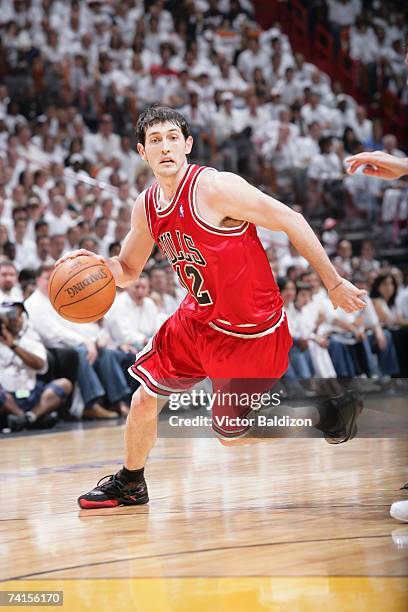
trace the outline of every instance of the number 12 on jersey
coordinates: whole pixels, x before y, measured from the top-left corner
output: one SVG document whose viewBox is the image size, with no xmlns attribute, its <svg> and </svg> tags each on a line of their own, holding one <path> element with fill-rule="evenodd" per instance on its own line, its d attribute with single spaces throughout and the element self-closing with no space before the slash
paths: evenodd
<svg viewBox="0 0 408 612">
<path fill-rule="evenodd" d="M 199 305 L 204 306 L 212 304 L 213 302 L 208 291 L 202 289 L 204 281 L 199 269 L 193 265 L 189 264 L 184 266 L 183 273 L 180 265 L 176 265 L 175 269 L 181 284 L 185 287 L 188 292 L 195 297 Z"/>
</svg>

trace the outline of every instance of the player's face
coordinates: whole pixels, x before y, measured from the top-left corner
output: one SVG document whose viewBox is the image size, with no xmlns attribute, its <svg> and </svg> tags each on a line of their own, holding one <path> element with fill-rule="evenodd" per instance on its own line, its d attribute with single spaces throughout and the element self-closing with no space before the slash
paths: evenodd
<svg viewBox="0 0 408 612">
<path fill-rule="evenodd" d="M 186 162 L 186 155 L 191 151 L 193 140 L 191 136 L 185 139 L 179 126 L 169 122 L 159 124 L 155 124 L 146 131 L 145 143 L 144 147 L 140 142 L 137 146 L 138 151 L 143 160 L 147 161 L 156 176 L 169 177 L 177 174 Z"/>
</svg>

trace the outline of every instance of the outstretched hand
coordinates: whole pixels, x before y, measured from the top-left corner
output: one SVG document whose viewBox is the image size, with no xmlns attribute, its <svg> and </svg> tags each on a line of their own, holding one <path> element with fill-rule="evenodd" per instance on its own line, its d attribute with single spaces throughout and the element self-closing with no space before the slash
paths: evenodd
<svg viewBox="0 0 408 612">
<path fill-rule="evenodd" d="M 345 159 L 345 163 L 350 164 L 347 170 L 348 174 L 354 174 L 359 167 L 364 166 L 363 173 L 375 177 L 390 180 L 397 179 L 408 173 L 408 159 L 394 156 L 382 151 L 375 151 L 373 152 L 363 152 L 349 157 Z"/>
<path fill-rule="evenodd" d="M 68 253 L 63 256 L 55 262 L 54 266 L 56 267 L 66 261 L 70 259 L 74 259 L 80 256 L 91 256 L 96 258 L 102 263 L 106 265 L 107 262 L 103 256 L 99 255 L 85 249 L 78 249 Z"/>
<path fill-rule="evenodd" d="M 342 308 L 345 312 L 350 313 L 355 311 L 359 311 L 365 308 L 366 304 L 363 298 L 368 293 L 364 290 L 359 289 L 350 282 L 343 278 L 340 283 L 335 289 L 329 290 L 328 294 L 334 308 L 337 309 L 338 307 Z"/>
</svg>

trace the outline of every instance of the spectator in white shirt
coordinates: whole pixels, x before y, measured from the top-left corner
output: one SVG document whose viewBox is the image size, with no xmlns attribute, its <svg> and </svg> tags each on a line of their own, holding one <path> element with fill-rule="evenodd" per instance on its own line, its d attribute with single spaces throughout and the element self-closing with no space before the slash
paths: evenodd
<svg viewBox="0 0 408 612">
<path fill-rule="evenodd" d="M 350 55 L 352 59 L 360 61 L 364 64 L 369 64 L 376 61 L 378 54 L 378 45 L 376 36 L 372 28 L 363 17 L 359 16 L 356 20 L 354 26 L 350 28 Z"/>
<path fill-rule="evenodd" d="M 199 99 L 198 93 L 192 90 L 189 97 L 189 104 L 181 108 L 181 112 L 189 123 L 191 129 L 191 133 L 194 139 L 193 148 L 191 152 L 191 158 L 198 160 L 209 157 L 208 148 L 211 141 L 212 127 L 212 119 L 210 111 L 207 105 L 202 103 Z"/>
<path fill-rule="evenodd" d="M 26 300 L 25 305 L 33 326 L 40 336 L 42 341 L 47 348 L 74 348 L 77 352 L 79 358 L 78 371 L 78 383 L 85 406 L 83 415 L 88 418 L 113 418 L 117 416 L 114 412 L 105 409 L 100 402 L 106 393 L 104 385 L 109 381 L 109 375 L 113 379 L 115 375 L 114 370 L 102 372 L 105 384 L 100 380 L 101 372 L 97 374 L 98 360 L 98 349 L 93 339 L 73 328 L 69 323 L 64 321 L 53 308 L 48 297 L 48 283 L 53 267 L 45 265 L 39 268 L 37 275 L 37 287 L 33 294 Z"/>
<path fill-rule="evenodd" d="M 101 216 L 96 218 L 94 225 L 94 233 L 99 243 L 99 252 L 103 257 L 108 257 L 108 252 L 109 246 L 113 241 L 113 233 L 110 232 L 110 220 L 103 216 Z M 111 226 L 112 232 L 114 229 L 114 222 L 112 222 Z"/>
<path fill-rule="evenodd" d="M 0 303 L 5 302 L 21 302 L 23 297 L 21 289 L 18 283 L 16 267 L 11 261 L 0 261 Z"/>
<path fill-rule="evenodd" d="M 250 80 L 255 68 L 259 68 L 262 70 L 267 69 L 270 63 L 270 58 L 260 45 L 258 38 L 254 36 L 251 36 L 248 41 L 247 49 L 241 52 L 237 61 L 237 66 L 241 74 L 246 81 Z"/>
<path fill-rule="evenodd" d="M 320 154 L 319 141 L 321 137 L 321 126 L 317 121 L 313 121 L 308 127 L 307 133 L 304 137 L 299 137 L 297 141 L 297 152 L 295 158 L 295 166 L 306 170 L 313 157 Z"/>
<path fill-rule="evenodd" d="M 320 103 L 320 95 L 316 92 L 312 91 L 310 98 L 310 102 L 302 106 L 301 111 L 301 116 L 304 121 L 306 125 L 310 125 L 314 121 L 319 122 L 322 127 L 323 132 L 327 132 L 331 126 L 331 114 L 329 108 Z"/>
<path fill-rule="evenodd" d="M 119 157 L 121 162 L 121 167 L 123 171 L 126 175 L 129 184 L 134 185 L 135 180 L 139 170 L 147 164 L 142 161 L 140 157 L 132 148 L 130 136 L 125 135 L 121 137 Z"/>
<path fill-rule="evenodd" d="M 298 82 L 301 81 L 300 85 L 304 88 L 305 84 L 310 82 L 312 73 L 316 70 L 316 65 L 306 62 L 303 53 L 295 53 L 295 62 L 294 69 L 295 67 L 296 78 Z"/>
<path fill-rule="evenodd" d="M 274 86 L 274 91 L 279 91 L 282 102 L 288 106 L 292 106 L 298 99 L 302 97 L 302 88 L 297 78 L 293 67 L 288 67 L 285 72 L 285 77 L 277 81 Z"/>
<path fill-rule="evenodd" d="M 112 307 L 105 317 L 104 324 L 108 331 L 112 340 L 126 352 L 133 351 L 140 351 L 151 339 L 159 328 L 161 323 L 157 307 L 151 298 L 148 297 L 150 285 L 148 276 L 143 272 L 136 281 L 127 287 L 125 291 L 118 295 Z"/>
<path fill-rule="evenodd" d="M 101 116 L 99 130 L 93 137 L 91 143 L 93 155 L 97 162 L 104 164 L 107 164 L 110 159 L 114 156 L 120 156 L 120 137 L 116 134 L 113 133 L 112 118 L 108 113 Z"/>
<path fill-rule="evenodd" d="M 361 12 L 361 0 L 327 0 L 328 12 L 328 19 L 331 24 L 335 24 L 339 26 L 350 26 L 354 24 L 356 18 Z"/>
<path fill-rule="evenodd" d="M 18 431 L 37 422 L 46 427 L 52 427 L 58 419 L 57 414 L 50 414 L 61 405 L 71 391 L 72 387 L 71 382 L 65 378 L 57 379 L 46 385 L 37 379 L 37 374 L 44 374 L 48 367 L 46 350 L 37 334 L 31 327 L 24 314 L 24 307 L 22 303 L 16 303 L 1 306 L 2 316 L 0 342 L 0 416 L 8 415 L 7 424 L 14 431 Z"/>
<path fill-rule="evenodd" d="M 28 268 L 36 270 L 42 265 L 53 265 L 55 260 L 51 257 L 51 240 L 49 236 L 44 236 L 40 235 L 36 237 L 36 247 L 34 251 L 31 251 L 22 256 L 18 261 L 19 266 L 22 268 Z"/>
<path fill-rule="evenodd" d="M 352 245 L 350 241 L 345 239 L 339 241 L 337 248 L 337 254 L 333 261 L 333 263 L 337 268 L 342 270 L 342 275 L 347 278 L 351 278 L 352 272 Z"/>
<path fill-rule="evenodd" d="M 244 81 L 235 67 L 230 65 L 223 57 L 219 64 L 219 75 L 214 80 L 214 85 L 217 91 L 230 92 L 238 96 L 243 95 L 248 91 L 249 87 L 248 83 Z"/>
<path fill-rule="evenodd" d="M 35 245 L 28 234 L 27 230 L 28 222 L 26 218 L 16 218 L 14 221 L 14 242 L 16 250 L 16 256 L 15 261 L 18 268 L 26 267 L 24 264 L 28 257 L 32 255 L 35 250 Z"/>
<path fill-rule="evenodd" d="M 318 93 L 320 97 L 320 101 L 322 105 L 327 106 L 331 106 L 334 101 L 334 95 L 331 88 L 331 83 L 330 79 L 327 74 L 324 73 L 317 69 L 316 69 L 311 73 L 310 87 L 312 91 Z"/>
<path fill-rule="evenodd" d="M 354 131 L 359 141 L 366 147 L 372 142 L 373 138 L 373 125 L 372 121 L 367 118 L 367 114 L 366 109 L 362 106 L 358 106 L 355 110 L 350 116 L 349 125 Z"/>
<path fill-rule="evenodd" d="M 406 157 L 404 152 L 398 148 L 398 142 L 396 136 L 393 134 L 386 134 L 383 138 L 383 144 L 382 148 L 385 153 L 399 157 Z"/>
<path fill-rule="evenodd" d="M 68 229 L 74 225 L 74 222 L 67 210 L 67 200 L 63 196 L 57 195 L 51 197 L 49 210 L 45 213 L 44 218 L 49 226 L 50 235 L 66 233 Z"/>
<path fill-rule="evenodd" d="M 221 167 L 226 171 L 237 171 L 238 155 L 233 138 L 238 133 L 240 122 L 240 113 L 233 106 L 234 95 L 230 92 L 224 92 L 221 97 L 222 104 L 220 108 L 216 113 L 213 122 L 215 135 Z"/>
<path fill-rule="evenodd" d="M 335 49 L 336 53 L 339 51 L 341 42 L 341 33 L 343 28 L 347 28 L 353 25 L 357 16 L 361 13 L 361 0 L 327 0 L 329 28 L 334 37 L 335 43 Z"/>
<path fill-rule="evenodd" d="M 166 271 L 163 267 L 153 266 L 150 271 L 150 277 L 151 297 L 158 308 L 161 320 L 161 323 L 174 313 L 178 306 L 177 300 L 169 294 L 167 292 L 167 288 L 168 284 Z"/>
<path fill-rule="evenodd" d="M 299 275 L 306 270 L 309 265 L 306 259 L 300 255 L 292 243 L 290 243 L 289 246 L 289 253 L 288 253 L 279 259 L 279 275 L 283 277 L 286 276 L 287 270 L 290 267 L 295 265 L 298 270 Z"/>
<path fill-rule="evenodd" d="M 308 171 L 308 212 L 310 213 L 318 208 L 319 205 L 324 205 L 324 210 L 327 215 L 337 218 L 344 216 L 345 200 L 345 194 L 343 180 L 343 165 L 339 155 L 335 152 L 333 140 L 329 135 L 321 138 L 319 144 L 321 153 L 312 158 Z"/>
<path fill-rule="evenodd" d="M 335 180 L 343 178 L 343 171 L 341 161 L 333 149 L 333 141 L 331 137 L 322 137 L 320 140 L 320 154 L 313 158 L 312 159 L 310 164 L 308 173 L 309 177 L 315 180 Z"/>
</svg>

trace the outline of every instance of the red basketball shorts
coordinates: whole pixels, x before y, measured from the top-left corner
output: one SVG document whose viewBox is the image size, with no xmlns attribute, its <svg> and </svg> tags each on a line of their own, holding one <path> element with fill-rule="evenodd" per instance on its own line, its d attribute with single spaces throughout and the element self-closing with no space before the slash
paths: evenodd
<svg viewBox="0 0 408 612">
<path fill-rule="evenodd" d="M 285 373 L 288 366 L 288 355 L 292 342 L 284 312 L 278 314 L 278 319 L 271 332 L 256 338 L 238 337 L 221 332 L 186 316 L 183 310 L 178 309 L 170 318 L 166 320 L 149 344 L 137 355 L 135 364 L 129 368 L 129 373 L 135 378 L 139 380 L 148 394 L 163 398 L 188 390 L 201 380 L 208 377 L 212 380 L 213 392 L 260 393 L 269 389 Z M 243 418 L 250 412 L 250 408 L 239 405 L 226 405 L 215 402 L 212 409 L 213 429 L 222 436 L 236 436 L 245 433 L 240 426 L 222 428 L 217 424 L 221 419 L 214 419 L 215 415 L 222 416 Z"/>
</svg>

